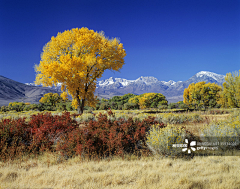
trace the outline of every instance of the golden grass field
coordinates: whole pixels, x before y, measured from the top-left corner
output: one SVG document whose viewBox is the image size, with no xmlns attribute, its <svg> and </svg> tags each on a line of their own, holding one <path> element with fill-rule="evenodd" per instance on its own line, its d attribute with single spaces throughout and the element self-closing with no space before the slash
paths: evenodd
<svg viewBox="0 0 240 189">
<path fill-rule="evenodd" d="M 103 189 L 107 188 L 142 189 L 157 189 L 161 188 L 178 189 L 207 189 L 211 188 L 216 189 L 240 189 L 240 160 L 239 156 L 216 156 L 200 157 L 196 156 L 192 159 L 172 158 L 152 156 L 147 156 L 139 158 L 136 156 L 127 156 L 123 159 L 116 157 L 111 159 L 91 160 L 85 160 L 78 157 L 66 160 L 59 161 L 57 154 L 46 153 L 43 155 L 32 159 L 24 157 L 22 160 L 9 160 L 6 162 L 0 162 L 0 189 L 5 188 L 74 188 Z M 229 116 L 225 114 L 223 115 L 202 115 L 206 121 L 199 123 L 195 123 L 181 124 L 198 135 L 198 130 L 213 121 L 224 120 Z"/>
<path fill-rule="evenodd" d="M 56 157 L 44 155 L 41 159 L 29 160 L 22 162 L 9 162 L 5 163 L 1 162 L 0 167 L 0 187 L 3 188 L 90 188 L 88 189 L 97 188 L 130 188 L 135 189 L 154 188 L 170 188 L 168 189 L 178 188 L 191 189 L 196 188 L 235 189 L 240 188 L 240 159 L 238 156 L 218 157 L 195 157 L 190 160 L 164 158 L 160 159 L 156 158 L 126 159 L 124 160 L 120 159 L 93 161 L 80 161 L 78 157 L 61 163 L 56 163 Z"/>
</svg>

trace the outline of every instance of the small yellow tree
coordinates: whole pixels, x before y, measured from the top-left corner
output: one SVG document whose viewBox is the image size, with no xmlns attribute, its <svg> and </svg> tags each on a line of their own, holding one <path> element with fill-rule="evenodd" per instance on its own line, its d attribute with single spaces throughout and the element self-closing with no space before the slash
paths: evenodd
<svg viewBox="0 0 240 189">
<path fill-rule="evenodd" d="M 128 102 L 131 103 L 138 104 L 141 109 L 150 108 L 156 108 L 160 105 L 167 105 L 168 103 L 168 102 L 165 97 L 165 96 L 160 93 L 145 93 L 139 96 L 135 96 L 131 98 L 130 98 Z"/>
<path fill-rule="evenodd" d="M 223 90 L 221 94 L 221 98 L 220 103 L 221 103 L 223 107 L 240 108 L 240 69 L 238 74 L 238 72 L 232 73 L 227 73 L 225 77 L 225 81 L 223 84 Z"/>
<path fill-rule="evenodd" d="M 58 34 L 56 37 L 52 37 L 50 41 L 44 46 L 40 64 L 35 66 L 37 74 L 35 84 L 43 84 L 43 86 L 48 86 L 57 85 L 58 83 L 62 83 L 61 90 L 71 95 L 73 99 L 73 104 L 78 111 L 78 113 L 83 113 L 84 105 L 95 106 L 96 102 L 96 97 L 93 95 L 96 88 L 96 80 L 101 77 L 103 73 L 106 69 L 117 71 L 122 68 L 126 54 L 125 50 L 119 40 L 115 38 L 111 40 L 105 37 L 103 32 L 95 32 L 86 28 L 82 28 L 80 29 L 76 28 Z"/>
<path fill-rule="evenodd" d="M 56 102 L 57 104 L 61 99 L 61 98 L 58 93 L 47 93 L 38 101 L 41 103 L 50 105 L 52 107 L 56 106 Z"/>
</svg>

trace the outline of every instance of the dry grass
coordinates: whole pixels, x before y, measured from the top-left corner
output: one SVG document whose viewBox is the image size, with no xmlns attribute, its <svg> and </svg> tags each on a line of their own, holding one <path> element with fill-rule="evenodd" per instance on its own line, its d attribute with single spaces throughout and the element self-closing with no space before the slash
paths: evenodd
<svg viewBox="0 0 240 189">
<path fill-rule="evenodd" d="M 134 189 L 155 188 L 171 188 L 187 189 L 198 188 L 235 189 L 240 188 L 240 158 L 236 156 L 222 157 L 195 157 L 190 160 L 162 158 L 145 158 L 128 160 L 114 159 L 110 161 L 106 160 L 96 161 L 81 161 L 78 157 L 61 163 L 57 163 L 56 157 L 52 155 L 45 155 L 40 159 L 10 162 L 0 163 L 0 188 L 86 188 L 99 188 L 130 188 Z"/>
<path fill-rule="evenodd" d="M 81 188 L 98 189 L 107 188 L 152 189 L 166 188 L 173 189 L 207 189 L 211 188 L 220 189 L 240 189 L 240 160 L 239 156 L 214 157 L 195 157 L 191 160 L 150 157 L 144 157 L 139 159 L 135 156 L 129 156 L 124 159 L 116 158 L 110 160 L 106 160 L 93 161 L 83 160 L 78 157 L 61 162 L 56 155 L 46 153 L 45 155 L 32 159 L 26 159 L 4 162 L 0 162 L 0 189 L 5 188 Z M 201 123 L 194 123 L 182 124 L 189 130 L 198 135 L 200 129 L 211 122 L 226 119 L 229 115 L 202 115 L 205 121 Z"/>
<path fill-rule="evenodd" d="M 202 129 L 206 126 L 213 122 L 215 122 L 225 120 L 231 115 L 229 114 L 215 115 L 211 115 L 207 114 L 209 115 L 205 114 L 207 115 L 201 115 L 201 116 L 203 119 L 203 121 L 198 123 L 199 122 L 191 122 L 179 124 L 171 124 L 178 127 L 181 126 L 187 127 L 186 128 L 186 129 L 194 134 L 194 135 L 199 136 Z"/>
</svg>

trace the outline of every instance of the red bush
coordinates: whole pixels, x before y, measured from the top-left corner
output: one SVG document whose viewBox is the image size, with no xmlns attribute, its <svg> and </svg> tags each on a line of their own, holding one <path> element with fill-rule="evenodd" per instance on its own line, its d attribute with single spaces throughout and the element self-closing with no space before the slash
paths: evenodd
<svg viewBox="0 0 240 189">
<path fill-rule="evenodd" d="M 158 123 L 153 117 L 149 117 L 141 121 L 134 121 L 131 117 L 126 121 L 123 119 L 113 121 L 107 118 L 107 116 L 100 113 L 96 122 L 92 120 L 88 122 L 83 123 L 87 126 L 85 127 L 74 130 L 70 132 L 62 143 L 58 143 L 57 150 L 61 150 L 61 151 L 70 155 L 76 154 L 80 155 L 83 153 L 89 156 L 95 155 L 102 156 L 117 155 L 121 155 L 125 152 L 132 153 L 139 148 L 146 146 L 145 142 L 146 138 L 146 133 L 150 128 L 151 125 Z M 108 114 L 114 118 L 114 114 L 109 110 Z M 162 123 L 159 127 L 165 127 Z M 142 145 L 139 144 L 142 143 Z"/>
<path fill-rule="evenodd" d="M 24 119 L 13 120 L 5 119 L 0 122 L 0 155 L 2 159 L 10 158 L 19 155 L 19 153 L 33 153 L 35 154 L 44 151 L 48 150 L 50 151 L 54 151 L 53 145 L 60 137 L 65 135 L 69 132 L 77 128 L 78 126 L 77 122 L 71 118 L 69 112 L 64 112 L 62 116 L 55 115 L 55 117 L 49 113 L 33 115 L 30 118 L 30 120 L 27 124 L 24 117 Z"/>
<path fill-rule="evenodd" d="M 32 140 L 30 147 L 28 148 L 35 151 L 41 150 L 39 151 L 51 150 L 52 152 L 53 148 L 52 147 L 54 143 L 67 133 L 77 128 L 78 126 L 77 122 L 75 120 L 71 119 L 70 114 L 69 112 L 65 112 L 60 116 L 56 115 L 54 116 L 50 113 L 32 115 L 28 124 L 30 128 L 30 130 L 32 137 L 33 142 Z"/>
<path fill-rule="evenodd" d="M 82 123 L 87 127 L 79 127 L 79 124 L 73 119 L 71 117 L 69 112 L 64 112 L 61 116 L 55 115 L 54 116 L 50 113 L 32 115 L 28 123 L 23 119 L 13 120 L 5 119 L 0 122 L 0 158 L 4 159 L 15 157 L 24 153 L 32 153 L 37 154 L 44 151 L 60 151 L 64 154 L 69 156 L 76 155 L 80 155 L 84 154 L 90 156 L 96 155 L 100 156 L 121 155 L 124 153 L 132 153 L 141 147 L 145 147 L 146 133 L 150 128 L 151 125 L 157 123 L 153 117 L 149 117 L 141 121 L 134 121 L 131 117 L 126 121 L 123 119 L 118 120 L 114 119 L 114 115 L 111 111 L 107 111 L 111 119 L 108 119 L 107 115 L 100 113 L 96 120 Z M 165 127 L 162 123 L 159 127 Z M 54 148 L 54 144 L 56 144 L 56 148 Z"/>
<path fill-rule="evenodd" d="M 25 121 L 25 118 L 21 119 L 15 120 L 5 119 L 0 121 L 0 157 L 4 159 L 9 158 L 15 157 L 15 156 L 19 155 L 26 150 L 28 143 L 30 139 L 29 133 L 27 132 L 28 128 L 28 126 Z"/>
</svg>

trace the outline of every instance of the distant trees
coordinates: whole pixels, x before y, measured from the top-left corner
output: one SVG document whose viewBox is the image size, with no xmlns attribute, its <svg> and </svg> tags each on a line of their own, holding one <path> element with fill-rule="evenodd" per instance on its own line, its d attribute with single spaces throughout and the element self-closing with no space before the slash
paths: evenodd
<svg viewBox="0 0 240 189">
<path fill-rule="evenodd" d="M 207 83 L 203 81 L 204 82 L 193 83 L 188 86 L 189 87 L 185 89 L 184 92 L 183 96 L 184 100 L 183 102 L 191 108 L 197 109 L 201 109 L 212 108 L 216 106 L 220 98 L 220 93 L 222 90 L 221 86 L 218 85 L 214 83 Z"/>
<path fill-rule="evenodd" d="M 221 107 L 228 108 L 240 108 L 240 69 L 238 73 L 228 73 L 225 78 L 225 82 L 224 82 L 222 87 L 214 83 L 199 82 L 190 84 L 184 91 L 183 98 L 185 99 L 176 103 L 168 103 L 165 96 L 159 93 L 146 93 L 139 95 L 129 93 L 122 96 L 115 96 L 110 99 L 96 99 L 96 107 L 85 106 L 83 110 L 87 110 L 91 111 L 95 109 L 98 110 L 104 110 L 108 109 L 123 110 L 146 109 L 151 108 L 164 110 L 167 109 L 182 109 L 181 111 L 187 110 L 189 109 L 204 110 L 208 108 L 217 108 Z M 4 112 L 9 111 L 22 111 L 37 110 L 41 111 L 46 110 L 54 111 L 55 110 L 65 111 L 70 111 L 75 109 L 72 102 L 67 99 L 68 95 L 65 91 L 61 95 L 54 93 L 50 93 L 46 94 L 40 99 L 39 104 L 34 104 L 19 102 L 11 102 L 8 106 L 4 106 L 0 107 L 0 111 Z"/>
<path fill-rule="evenodd" d="M 238 72 L 232 73 L 227 73 L 225 77 L 225 81 L 223 84 L 223 92 L 222 90 L 220 102 L 223 107 L 238 108 L 240 108 L 240 69 L 238 74 Z"/>
<path fill-rule="evenodd" d="M 55 107 L 56 105 L 56 103 L 60 102 L 61 98 L 58 93 L 46 93 L 48 94 L 44 94 L 44 96 L 38 101 L 41 103 L 45 104 L 46 106 Z"/>
<path fill-rule="evenodd" d="M 25 110 L 24 109 L 25 103 L 21 102 L 10 102 L 8 106 L 9 111 L 10 110 L 14 110 L 18 112 Z"/>
<path fill-rule="evenodd" d="M 104 99 L 101 99 L 96 107 L 98 109 L 107 109 L 107 108 L 123 110 L 137 109 L 156 108 L 157 108 L 162 105 L 166 105 L 166 107 L 168 103 L 166 99 L 162 94 L 158 93 L 145 93 L 141 95 L 135 95 L 130 93 L 122 96 L 115 96 L 112 98 L 108 100 Z"/>
<path fill-rule="evenodd" d="M 67 97 L 67 93 L 63 93 L 60 95 L 57 93 L 48 93 L 44 95 L 39 101 L 40 102 L 38 110 L 47 110 L 52 111 L 56 110 L 65 111 L 67 110 L 70 111 L 75 109 L 72 106 L 71 100 L 70 102 Z"/>
<path fill-rule="evenodd" d="M 96 106 L 96 109 L 102 110 L 110 108 L 113 109 L 117 110 L 118 108 L 118 110 L 129 109 L 130 104 L 128 103 L 129 99 L 135 96 L 136 96 L 136 95 L 129 93 L 127 94 L 126 94 L 122 96 L 115 96 L 110 99 L 109 100 L 105 99 L 98 100 L 98 102 Z"/>
<path fill-rule="evenodd" d="M 37 104 L 31 104 L 27 102 L 28 103 L 18 102 L 11 102 L 7 105 L 9 106 L 2 106 L 0 107 L 0 111 L 4 112 L 11 111 L 15 111 L 19 112 L 24 111 L 35 110 L 39 108 L 39 105 Z"/>
<path fill-rule="evenodd" d="M 139 109 L 152 108 L 157 108 L 162 105 L 167 105 L 168 103 L 168 102 L 165 97 L 165 96 L 160 93 L 144 93 L 144 94 L 137 96 L 135 96 L 130 99 L 129 98 L 129 103 L 131 103 L 137 107 L 141 108 Z"/>
</svg>

